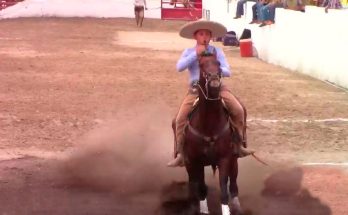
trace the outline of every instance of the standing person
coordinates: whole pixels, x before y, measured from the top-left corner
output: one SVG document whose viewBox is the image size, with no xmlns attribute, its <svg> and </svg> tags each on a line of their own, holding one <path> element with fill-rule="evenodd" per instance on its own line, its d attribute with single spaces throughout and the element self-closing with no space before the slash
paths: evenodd
<svg viewBox="0 0 348 215">
<path fill-rule="evenodd" d="M 181 72 L 188 69 L 190 74 L 189 87 L 188 91 L 181 105 L 175 121 L 176 126 L 175 129 L 175 136 L 177 147 L 177 157 L 166 165 L 171 167 L 184 166 L 184 160 L 183 149 L 184 143 L 184 131 L 189 113 L 193 110 L 193 105 L 197 97 L 199 96 L 197 88 L 196 89 L 200 74 L 198 59 L 201 54 L 206 52 L 215 53 L 218 61 L 220 62 L 221 74 L 224 77 L 229 77 L 231 74 L 230 67 L 226 59 L 222 49 L 209 45 L 209 43 L 212 37 L 224 36 L 228 30 L 221 24 L 216 22 L 203 20 L 201 20 L 190 22 L 183 26 L 180 31 L 180 36 L 187 39 L 195 39 L 194 47 L 185 49 L 177 63 L 177 71 Z M 253 152 L 243 147 L 242 144 L 246 142 L 246 136 L 244 130 L 245 127 L 244 120 L 245 113 L 243 107 L 233 94 L 229 90 L 226 85 L 222 85 L 220 95 L 225 104 L 231 118 L 235 125 L 241 141 L 238 145 L 238 153 L 240 157 L 252 154 Z"/>
<path fill-rule="evenodd" d="M 134 8 L 136 23 L 138 27 L 142 27 L 142 25 L 144 17 L 144 9 L 147 10 L 146 1 L 147 0 L 134 0 Z"/>
</svg>

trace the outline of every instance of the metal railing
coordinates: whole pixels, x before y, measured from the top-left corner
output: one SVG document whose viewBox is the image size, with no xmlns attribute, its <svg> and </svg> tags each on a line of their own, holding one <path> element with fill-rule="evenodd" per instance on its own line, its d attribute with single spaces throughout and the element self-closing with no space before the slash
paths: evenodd
<svg viewBox="0 0 348 215">
<path fill-rule="evenodd" d="M 202 1 L 200 0 L 187 0 L 189 1 L 183 0 L 172 1 L 170 0 L 161 0 L 161 18 L 165 20 L 196 20 L 202 18 Z"/>
<path fill-rule="evenodd" d="M 167 8 L 200 8 L 201 10 L 202 6 L 202 1 L 200 0 L 162 0 L 161 3 L 163 8 L 163 5 L 168 6 L 170 7 L 164 7 Z"/>
<path fill-rule="evenodd" d="M 14 5 L 18 3 L 19 2 L 24 1 L 22 0 L 0 0 L 0 10 L 2 10 L 6 8 Z"/>
</svg>

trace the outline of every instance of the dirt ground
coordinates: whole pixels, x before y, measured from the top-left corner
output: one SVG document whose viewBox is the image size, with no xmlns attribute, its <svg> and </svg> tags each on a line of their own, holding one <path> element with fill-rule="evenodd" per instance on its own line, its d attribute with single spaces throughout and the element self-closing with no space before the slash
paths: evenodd
<svg viewBox="0 0 348 215">
<path fill-rule="evenodd" d="M 192 45 L 192 41 L 180 39 L 176 33 L 183 22 L 175 21 L 146 20 L 142 29 L 137 28 L 131 19 L 85 19 L 30 18 L 24 19 L 0 20 L 0 206 L 0 215 L 21 214 L 170 214 L 170 195 L 186 196 L 185 186 L 179 182 L 186 180 L 185 170 L 181 169 L 169 169 L 164 166 L 172 155 L 172 136 L 170 123 L 186 91 L 188 74 L 175 72 L 175 64 L 183 49 Z M 268 64 L 256 58 L 240 58 L 238 48 L 223 47 L 234 74 L 223 80 L 248 108 L 248 146 L 257 150 L 259 156 L 271 164 L 273 168 L 265 167 L 250 158 L 240 160 L 240 195 L 242 206 L 249 214 L 306 215 L 340 215 L 347 214 L 348 184 L 347 169 L 339 167 L 305 167 L 299 164 L 310 162 L 348 162 L 348 92 L 307 76 Z M 208 170 L 207 176 L 210 187 L 209 202 L 213 214 L 219 214 L 216 180 Z M 190 214 L 178 211 L 171 214 Z"/>
</svg>

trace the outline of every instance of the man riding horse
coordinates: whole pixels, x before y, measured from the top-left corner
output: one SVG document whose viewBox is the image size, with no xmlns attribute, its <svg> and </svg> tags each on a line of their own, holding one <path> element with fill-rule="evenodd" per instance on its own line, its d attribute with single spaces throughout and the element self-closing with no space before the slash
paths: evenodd
<svg viewBox="0 0 348 215">
<path fill-rule="evenodd" d="M 181 29 L 179 34 L 182 38 L 193 39 L 197 42 L 194 47 L 185 49 L 182 54 L 176 65 L 177 71 L 181 72 L 188 69 L 190 74 L 189 89 L 181 105 L 175 120 L 175 132 L 174 132 L 176 143 L 176 158 L 167 164 L 169 167 L 184 166 L 184 157 L 183 153 L 184 141 L 184 131 L 187 124 L 188 115 L 192 112 L 194 103 L 198 96 L 197 84 L 199 80 L 200 70 L 198 60 L 202 53 L 215 53 L 216 57 L 220 64 L 221 74 L 224 77 L 229 77 L 231 74 L 230 67 L 222 50 L 209 44 L 212 37 L 217 37 L 224 36 L 227 31 L 225 27 L 219 23 L 200 19 L 202 20 L 190 22 L 184 25 Z M 237 99 L 228 89 L 225 84 L 221 86 L 220 96 L 223 101 L 235 128 L 239 136 L 239 140 L 237 146 L 237 156 L 242 157 L 255 153 L 254 152 L 243 147 L 246 146 L 246 137 L 245 130 L 246 126 L 245 121 L 245 114 L 243 107 Z"/>
</svg>

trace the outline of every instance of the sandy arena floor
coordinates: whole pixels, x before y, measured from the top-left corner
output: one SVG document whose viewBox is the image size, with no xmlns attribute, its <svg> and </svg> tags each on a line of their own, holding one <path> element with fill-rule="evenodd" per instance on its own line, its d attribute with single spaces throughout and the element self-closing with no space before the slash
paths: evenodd
<svg viewBox="0 0 348 215">
<path fill-rule="evenodd" d="M 0 213 L 8 215 L 16 214 L 163 214 L 163 200 L 172 186 L 171 181 L 181 181 L 186 179 L 184 169 L 169 169 L 164 166 L 172 155 L 172 136 L 170 123 L 186 91 L 187 73 L 175 73 L 175 64 L 183 49 L 193 45 L 191 41 L 180 39 L 177 34 L 182 22 L 146 20 L 142 29 L 136 28 L 132 19 L 66 19 L 47 18 L 0 20 Z M 242 206 L 251 214 L 284 215 L 339 215 L 348 214 L 348 169 L 337 167 L 303 167 L 299 164 L 310 162 L 348 162 L 348 93 L 318 80 L 260 61 L 256 58 L 240 58 L 238 48 L 224 48 L 234 76 L 223 80 L 248 108 L 248 146 L 257 149 L 258 155 L 273 165 L 272 169 L 265 167 L 248 158 L 240 161 L 240 194 Z M 210 202 L 213 214 L 219 214 L 215 179 L 209 177 L 211 187 Z"/>
</svg>

